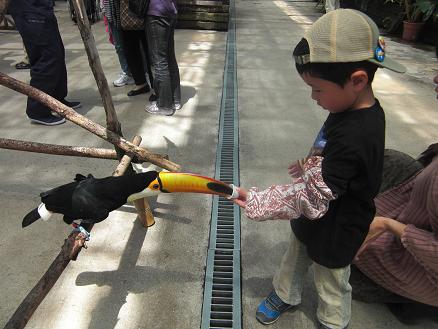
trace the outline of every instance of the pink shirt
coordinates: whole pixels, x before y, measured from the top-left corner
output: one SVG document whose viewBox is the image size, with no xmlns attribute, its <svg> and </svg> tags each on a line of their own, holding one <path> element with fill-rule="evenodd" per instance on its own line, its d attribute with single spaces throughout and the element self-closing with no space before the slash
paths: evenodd
<svg viewBox="0 0 438 329">
<path fill-rule="evenodd" d="M 362 272 L 375 282 L 392 292 L 416 301 L 438 307 L 438 160 L 435 160 L 420 173 L 398 186 L 378 196 L 375 201 L 378 215 L 393 218 L 407 225 L 400 240 L 390 232 L 384 233 L 363 252 L 355 263 Z"/>
</svg>

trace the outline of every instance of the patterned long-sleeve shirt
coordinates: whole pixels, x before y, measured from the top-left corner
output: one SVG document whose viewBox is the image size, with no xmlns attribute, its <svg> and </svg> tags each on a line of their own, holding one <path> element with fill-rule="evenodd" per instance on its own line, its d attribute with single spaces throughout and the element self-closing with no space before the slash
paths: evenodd
<svg viewBox="0 0 438 329">
<path fill-rule="evenodd" d="M 400 185 L 378 196 L 375 201 L 378 215 L 395 219 L 407 225 L 400 239 L 391 233 L 387 232 L 370 244 L 355 262 L 359 269 L 371 279 L 388 290 L 403 296 L 429 305 L 438 306 L 438 160 L 435 160 L 419 174 Z"/>
<path fill-rule="evenodd" d="M 256 220 L 279 219 L 292 219 L 303 215 L 310 219 L 316 219 L 321 217 L 327 212 L 330 201 L 335 199 L 336 197 L 324 182 L 322 175 L 322 157 L 318 156 L 311 156 L 303 164 L 299 162 L 295 163 L 291 169 L 292 184 L 282 185 L 274 185 L 260 192 L 257 188 L 251 188 L 248 194 L 246 206 L 246 216 L 251 219 Z"/>
</svg>

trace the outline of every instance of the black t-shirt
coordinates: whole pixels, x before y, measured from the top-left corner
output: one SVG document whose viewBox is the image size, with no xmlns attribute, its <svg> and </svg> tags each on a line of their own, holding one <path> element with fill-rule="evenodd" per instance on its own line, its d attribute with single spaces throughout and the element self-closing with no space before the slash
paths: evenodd
<svg viewBox="0 0 438 329">
<path fill-rule="evenodd" d="M 338 197 L 330 203 L 328 212 L 320 219 L 310 220 L 302 216 L 291 221 L 292 230 L 298 239 L 306 245 L 309 257 L 318 264 L 331 268 L 340 268 L 350 264 L 368 232 L 370 224 L 375 214 L 374 198 L 378 193 L 381 182 L 385 136 L 385 115 L 377 99 L 375 105 L 369 108 L 357 110 L 352 110 L 329 115 L 322 128 L 312 149 L 313 154 L 320 152 L 323 157 L 322 168 L 322 175 L 325 183 Z"/>
</svg>

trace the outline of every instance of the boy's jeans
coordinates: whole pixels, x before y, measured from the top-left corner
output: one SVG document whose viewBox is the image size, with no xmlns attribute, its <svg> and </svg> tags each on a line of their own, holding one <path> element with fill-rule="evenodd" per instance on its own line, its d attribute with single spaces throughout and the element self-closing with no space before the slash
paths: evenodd
<svg viewBox="0 0 438 329">
<path fill-rule="evenodd" d="M 291 232 L 291 242 L 288 249 L 283 257 L 279 271 L 276 274 L 273 281 L 274 288 L 279 297 L 286 303 L 293 305 L 300 304 L 304 281 L 309 267 L 314 264 L 314 281 L 319 298 L 317 312 L 317 317 L 320 322 L 330 328 L 337 329 L 345 328 L 349 323 L 351 315 L 351 287 L 349 283 L 350 270 L 350 266 L 336 269 L 331 269 L 315 263 L 308 257 L 305 246 Z"/>
</svg>

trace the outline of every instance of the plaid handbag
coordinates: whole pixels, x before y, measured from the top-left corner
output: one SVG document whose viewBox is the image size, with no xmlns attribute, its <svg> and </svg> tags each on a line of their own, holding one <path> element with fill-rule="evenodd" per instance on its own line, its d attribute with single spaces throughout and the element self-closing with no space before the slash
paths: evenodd
<svg viewBox="0 0 438 329">
<path fill-rule="evenodd" d="M 128 1 L 130 0 L 121 0 L 120 3 L 120 12 L 121 26 L 122 30 L 142 30 L 146 27 L 145 26 L 144 18 L 140 18 L 129 9 L 129 6 Z"/>
</svg>

